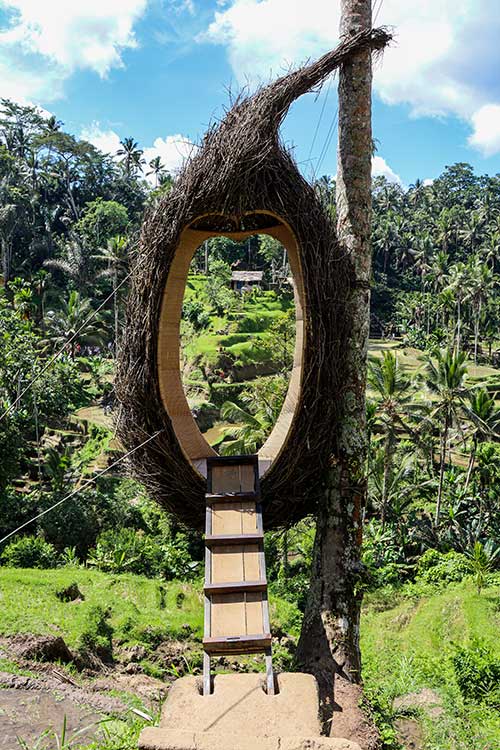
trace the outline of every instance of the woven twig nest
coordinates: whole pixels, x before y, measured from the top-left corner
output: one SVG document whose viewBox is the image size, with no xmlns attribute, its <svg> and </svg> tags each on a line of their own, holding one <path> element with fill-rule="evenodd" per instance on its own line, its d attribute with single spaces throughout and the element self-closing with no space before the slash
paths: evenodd
<svg viewBox="0 0 500 750">
<path fill-rule="evenodd" d="M 179 322 L 187 270 L 194 251 L 208 237 L 223 234 L 240 239 L 257 232 L 275 236 L 287 247 L 296 284 L 297 335 L 294 368 L 284 409 L 269 440 L 260 453 L 263 473 L 261 486 L 266 528 L 283 525 L 313 512 L 326 468 L 335 457 L 336 434 L 340 426 L 336 417 L 338 395 L 343 384 L 343 353 L 350 326 L 344 304 L 354 279 L 349 256 L 341 256 L 332 222 L 312 188 L 300 174 L 293 159 L 280 142 L 278 129 L 292 101 L 322 83 L 332 71 L 366 46 L 381 50 L 391 37 L 382 29 L 359 34 L 316 62 L 287 75 L 249 97 L 239 99 L 221 122 L 209 129 L 201 146 L 178 177 L 172 190 L 146 218 L 135 262 L 117 378 L 117 395 L 121 404 L 118 431 L 122 441 L 129 451 L 160 430 L 158 436 L 131 456 L 132 471 L 154 499 L 188 524 L 203 529 L 205 482 L 203 476 L 203 460 L 213 453 L 196 426 L 183 393 L 179 369 Z"/>
</svg>

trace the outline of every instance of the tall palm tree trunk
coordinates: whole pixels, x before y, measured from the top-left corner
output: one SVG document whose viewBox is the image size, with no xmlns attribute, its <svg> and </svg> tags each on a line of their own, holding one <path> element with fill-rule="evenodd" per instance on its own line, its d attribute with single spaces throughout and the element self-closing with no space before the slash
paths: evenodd
<svg viewBox="0 0 500 750">
<path fill-rule="evenodd" d="M 461 348 L 461 301 L 459 295 L 457 298 L 457 311 L 456 334 L 456 346 L 455 348 L 457 355 Z"/>
<path fill-rule="evenodd" d="M 467 492 L 472 476 L 473 471 L 474 469 L 478 443 L 478 436 L 476 432 L 473 436 L 471 451 L 470 453 L 466 479 L 464 487 L 464 492 Z"/>
<path fill-rule="evenodd" d="M 440 468 L 438 490 L 435 513 L 435 526 L 438 527 L 441 511 L 442 499 L 444 480 L 444 475 L 446 460 L 446 450 L 449 428 L 449 415 L 446 413 L 443 431 L 441 436 L 440 455 Z"/>
<path fill-rule="evenodd" d="M 118 291 L 117 293 L 118 285 L 118 273 L 116 264 L 115 264 L 113 276 L 113 298 L 114 320 L 114 328 L 115 340 L 114 345 L 115 355 L 116 357 L 118 353 L 119 343 L 119 310 Z"/>
<path fill-rule="evenodd" d="M 371 153 L 372 149 L 371 106 L 372 65 L 370 50 L 362 51 L 339 71 L 339 138 L 337 188 L 337 228 L 339 240 L 352 262 L 352 272 L 355 280 L 347 298 L 347 309 L 351 323 L 350 339 L 345 352 L 347 376 L 342 398 L 343 429 L 339 429 L 336 446 L 332 446 L 332 467 L 327 477 L 327 489 L 319 504 L 309 594 L 297 654 L 297 664 L 316 675 L 320 690 L 323 720 L 333 736 L 342 736 L 347 730 L 342 724 L 342 712 L 333 715 L 333 680 L 335 674 L 335 699 L 339 701 L 342 691 L 357 695 L 353 684 L 361 681 L 361 663 L 359 643 L 360 589 L 358 584 L 361 571 L 360 557 L 362 509 L 366 496 L 366 444 L 365 403 L 367 346 L 368 342 L 371 264 L 370 230 L 371 224 Z M 351 35 L 371 26 L 371 0 L 342 0 L 341 35 Z"/>
<path fill-rule="evenodd" d="M 5 286 L 10 279 L 11 266 L 12 252 L 12 247 L 10 241 L 2 236 L 1 243 L 2 268 L 3 282 Z"/>
<path fill-rule="evenodd" d="M 383 473 L 382 496 L 381 519 L 382 529 L 385 529 L 388 501 L 388 495 L 392 471 L 394 448 L 394 435 L 393 431 L 389 426 L 384 443 L 384 460 Z"/>
<path fill-rule="evenodd" d="M 477 366 L 478 352 L 479 340 L 480 322 L 482 305 L 480 300 L 478 306 L 475 312 L 474 321 L 474 362 Z"/>
</svg>

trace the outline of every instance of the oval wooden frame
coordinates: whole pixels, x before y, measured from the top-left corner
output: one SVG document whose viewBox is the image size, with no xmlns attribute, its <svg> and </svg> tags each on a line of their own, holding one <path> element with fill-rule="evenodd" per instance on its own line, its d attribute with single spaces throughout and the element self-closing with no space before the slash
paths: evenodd
<svg viewBox="0 0 500 750">
<path fill-rule="evenodd" d="M 158 332 L 158 376 L 160 395 L 178 441 L 184 455 L 202 476 L 206 476 L 206 459 L 216 454 L 201 433 L 191 412 L 184 392 L 180 369 L 180 325 L 184 295 L 190 264 L 196 249 L 206 240 L 212 237 L 223 236 L 240 242 L 255 234 L 266 234 L 273 237 L 281 243 L 287 251 L 294 282 L 295 311 L 296 315 L 294 359 L 288 390 L 280 415 L 268 439 L 259 451 L 259 474 L 263 475 L 284 449 L 299 404 L 305 336 L 304 316 L 305 304 L 304 284 L 298 242 L 290 227 L 278 216 L 268 211 L 248 212 L 248 217 L 255 213 L 268 215 L 276 221 L 276 225 L 266 228 L 234 232 L 220 232 L 192 229 L 192 225 L 197 223 L 204 217 L 199 217 L 182 231 L 168 274 L 162 298 Z"/>
</svg>

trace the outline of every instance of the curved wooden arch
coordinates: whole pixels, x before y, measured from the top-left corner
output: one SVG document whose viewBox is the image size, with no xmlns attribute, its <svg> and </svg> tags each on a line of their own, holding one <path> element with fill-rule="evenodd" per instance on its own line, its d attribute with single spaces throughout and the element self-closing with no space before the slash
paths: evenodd
<svg viewBox="0 0 500 750">
<path fill-rule="evenodd" d="M 180 325 L 184 295 L 190 264 L 196 250 L 206 239 L 222 235 L 240 242 L 257 233 L 270 235 L 279 241 L 287 251 L 294 282 L 296 328 L 294 358 L 288 391 L 281 412 L 271 433 L 259 452 L 259 471 L 262 476 L 284 448 L 300 400 L 303 354 L 305 342 L 304 331 L 305 292 L 298 243 L 290 227 L 279 217 L 264 210 L 246 214 L 248 223 L 252 224 L 252 217 L 267 215 L 275 220 L 272 226 L 242 231 L 216 231 L 193 229 L 192 227 L 200 224 L 203 217 L 196 219 L 182 233 L 170 267 L 163 293 L 158 330 L 158 376 L 160 395 L 183 453 L 201 475 L 206 476 L 206 458 L 217 455 L 201 433 L 191 412 L 184 392 L 180 370 Z"/>
</svg>

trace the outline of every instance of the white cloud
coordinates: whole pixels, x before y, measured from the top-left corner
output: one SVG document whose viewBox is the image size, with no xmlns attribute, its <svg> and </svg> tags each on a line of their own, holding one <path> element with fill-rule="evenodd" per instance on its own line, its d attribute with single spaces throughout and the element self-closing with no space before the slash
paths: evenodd
<svg viewBox="0 0 500 750">
<path fill-rule="evenodd" d="M 469 144 L 482 152 L 484 156 L 489 156 L 500 151 L 500 105 L 496 104 L 487 104 L 480 108 L 472 117 L 472 122 L 474 130 L 468 140 Z"/>
<path fill-rule="evenodd" d="M 476 119 L 483 133 L 481 110 L 487 105 L 500 106 L 500 78 L 497 73 L 500 65 L 500 17 L 497 0 L 384 0 L 375 23 L 395 26 L 396 44 L 386 51 L 382 61 L 375 69 L 374 87 L 387 104 L 408 103 L 414 116 L 458 116 L 476 127 L 471 143 L 490 154 L 500 150 L 496 137 L 477 135 Z M 226 46 L 229 60 L 240 83 L 258 78 L 268 78 L 272 69 L 274 75 L 290 64 L 297 64 L 323 53 L 338 43 L 339 0 L 234 0 L 217 12 L 203 39 Z"/>
<path fill-rule="evenodd" d="M 399 175 L 393 171 L 393 170 L 387 163 L 383 157 L 376 155 L 372 157 L 372 177 L 383 176 L 390 182 L 396 183 L 402 186 L 402 181 Z"/>
<path fill-rule="evenodd" d="M 144 166 L 144 174 L 149 182 L 154 185 L 155 181 L 154 175 L 147 175 L 150 161 L 159 156 L 164 167 L 170 173 L 175 175 L 182 167 L 187 159 L 196 152 L 197 146 L 193 144 L 184 136 L 180 134 L 168 135 L 164 138 L 159 137 L 155 139 L 152 146 L 144 148 L 143 157 L 146 162 Z M 120 146 L 120 136 L 114 131 L 110 129 L 103 129 L 99 122 L 94 122 L 81 130 L 80 137 L 93 145 L 104 153 L 110 154 L 114 157 Z"/>
<path fill-rule="evenodd" d="M 57 72 L 50 67 L 38 70 L 26 68 L 20 65 L 13 65 L 2 53 L 0 47 L 0 97 L 10 99 L 25 105 L 31 105 L 36 97 L 48 102 L 59 97 L 62 93 L 61 81 Z"/>
<path fill-rule="evenodd" d="M 112 130 L 103 130 L 98 122 L 94 121 L 91 125 L 82 129 L 80 136 L 82 139 L 87 141 L 106 154 L 115 155 L 120 146 L 120 138 L 118 134 Z"/>
<path fill-rule="evenodd" d="M 227 45 L 229 60 L 238 79 L 242 84 L 248 78 L 254 80 L 260 77 L 266 79 L 291 64 L 296 63 L 330 48 L 337 37 L 339 14 L 338 8 L 329 0 L 310 0 L 306 3 L 301 0 L 235 0 L 225 10 L 215 12 L 214 20 L 202 38 Z"/>
<path fill-rule="evenodd" d="M 168 172 L 175 174 L 181 169 L 186 160 L 196 152 L 197 147 L 193 144 L 184 136 L 179 133 L 174 135 L 169 135 L 164 138 L 159 137 L 155 139 L 153 146 L 144 149 L 144 156 L 147 164 L 158 155 L 161 159 L 162 163 Z M 150 176 L 150 181 L 154 182 L 154 178 Z"/>
<path fill-rule="evenodd" d="M 8 20 L 0 31 L 0 50 L 1 94 L 21 101 L 32 98 L 53 99 L 62 94 L 64 80 L 77 69 L 89 69 L 104 77 L 111 69 L 122 65 L 122 52 L 137 45 L 133 29 L 134 24 L 145 10 L 148 0 L 52 0 L 45 2 L 38 0 L 0 0 L 0 9 L 8 13 Z"/>
<path fill-rule="evenodd" d="M 423 182 L 424 187 L 428 187 L 433 185 L 434 181 L 434 179 L 432 178 L 425 178 Z"/>
</svg>

